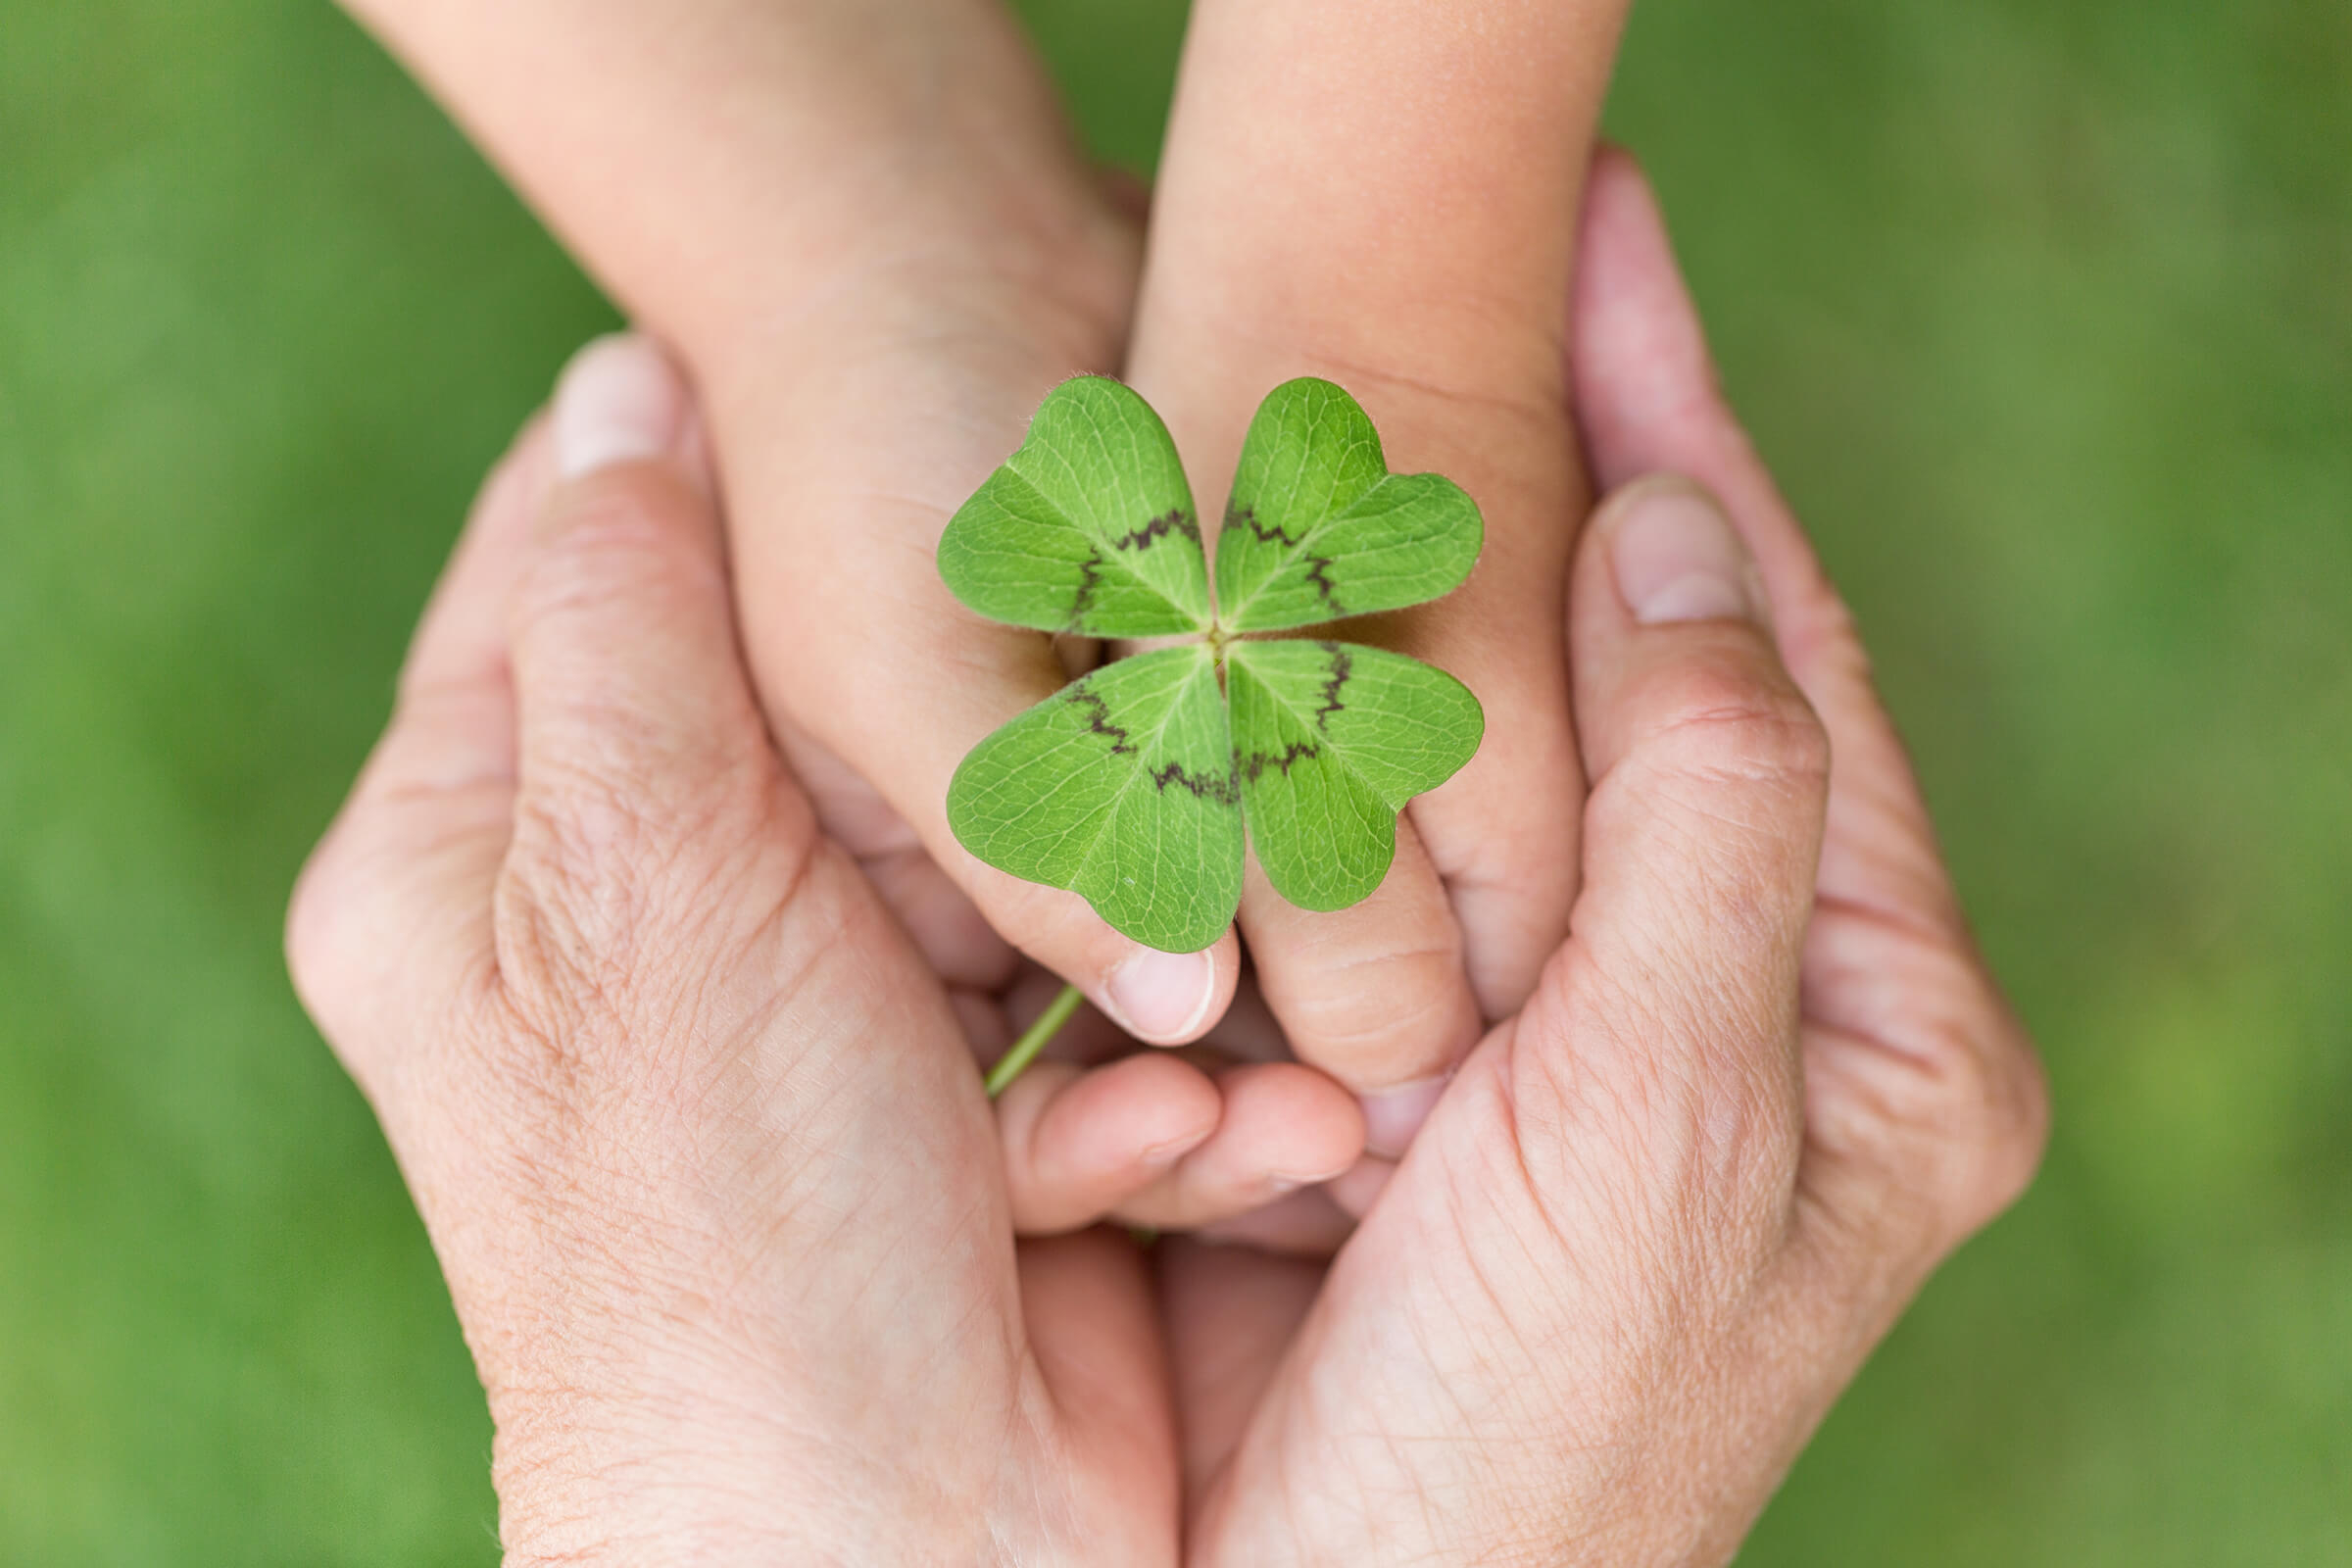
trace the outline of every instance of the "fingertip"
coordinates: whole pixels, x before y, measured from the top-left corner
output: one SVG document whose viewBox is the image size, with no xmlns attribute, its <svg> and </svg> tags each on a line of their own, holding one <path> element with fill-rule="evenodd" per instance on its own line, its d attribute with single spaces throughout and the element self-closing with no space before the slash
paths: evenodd
<svg viewBox="0 0 2352 1568">
<path fill-rule="evenodd" d="M 1640 209 L 1645 206 L 1654 214 L 1656 210 L 1654 190 L 1639 156 L 1621 143 L 1604 139 L 1595 145 L 1587 181 L 1581 226 L 1588 238 L 1597 235 L 1604 238 L 1619 232 L 1629 218 L 1641 218 Z"/>
<path fill-rule="evenodd" d="M 1432 1113 L 1451 1079 L 1448 1073 L 1359 1097 L 1359 1105 L 1366 1128 L 1366 1148 L 1371 1154 L 1393 1159 L 1400 1155 Z"/>
<path fill-rule="evenodd" d="M 1230 926 L 1207 948 L 1189 954 L 1172 954 L 1150 948 L 1115 930 L 1077 893 L 1018 878 L 986 864 L 956 842 L 948 863 L 990 925 L 1037 963 L 1079 989 L 1102 1015 L 1132 1039 L 1156 1047 L 1194 1044 L 1219 1021 L 1234 997 L 1240 974 L 1240 942 Z"/>
<path fill-rule="evenodd" d="M 1354 1096 L 1323 1073 L 1301 1063 L 1250 1063 L 1218 1073 L 1215 1084 L 1224 1099 L 1225 1114 L 1218 1131 L 1246 1144 L 1284 1191 L 1325 1183 L 1351 1167 L 1364 1152 L 1366 1131 L 1363 1113 Z"/>
<path fill-rule="evenodd" d="M 1223 1111 L 1212 1136 L 1183 1154 L 1163 1177 L 1139 1190 L 1116 1210 L 1122 1220 L 1172 1229 L 1193 1229 L 1224 1222 L 1333 1179 L 1356 1163 L 1363 1147 L 1363 1123 L 1352 1096 L 1322 1074 L 1294 1062 L 1228 1067 L 1214 1077 Z"/>
<path fill-rule="evenodd" d="M 1627 152 L 1611 148 L 1596 158 L 1582 220 L 1571 315 L 1571 380 L 1588 461 L 1597 484 L 1611 488 L 1650 468 L 1680 466 L 1674 454 L 1694 451 L 1696 443 L 1719 444 L 1724 424 L 1711 351 L 1678 262 L 1661 206 L 1646 175 Z"/>
<path fill-rule="evenodd" d="M 1217 1089 L 1199 1069 L 1170 1055 L 1143 1053 L 1096 1070 L 1060 1062 L 1041 1062 L 1015 1081 L 996 1102 L 1014 1226 L 1021 1235 L 1050 1234 L 1095 1224 L 1213 1137 L 1219 1125 L 1223 1101 Z"/>
<path fill-rule="evenodd" d="M 1708 619 L 1734 619 L 1769 630 L 1770 603 L 1757 564 L 1720 500 L 1698 482 L 1677 473 L 1648 474 L 1620 488 L 1603 503 L 1592 530 L 1607 560 L 1619 603 L 1641 626 Z"/>
<path fill-rule="evenodd" d="M 1337 1209 L 1353 1220 L 1360 1220 L 1367 1215 L 1397 1169 L 1397 1161 L 1368 1153 L 1348 1170 L 1325 1185 L 1323 1191 Z"/>
<path fill-rule="evenodd" d="M 1102 1011 L 1138 1040 L 1157 1047 L 1194 1043 L 1213 1026 L 1232 1000 L 1239 976 L 1238 940 L 1230 929 L 1209 948 L 1194 954 L 1170 954 L 1120 939 L 1127 949 L 1089 990 Z"/>
<path fill-rule="evenodd" d="M 577 352 L 559 376 L 552 416 L 554 461 L 559 478 L 572 481 L 613 465 L 680 454 L 690 430 L 691 402 L 684 380 L 662 351 L 650 338 L 634 333 L 616 333 L 593 341 Z"/>
<path fill-rule="evenodd" d="M 1359 1093 L 1377 1093 L 1445 1073 L 1474 1044 L 1484 1024 L 1471 985 L 1461 925 L 1412 812 L 1396 818 L 1395 857 L 1385 878 L 1367 898 L 1344 910 L 1302 910 L 1282 899 L 1255 863 L 1249 870 L 1241 916 L 1260 987 L 1297 1058 Z"/>
</svg>

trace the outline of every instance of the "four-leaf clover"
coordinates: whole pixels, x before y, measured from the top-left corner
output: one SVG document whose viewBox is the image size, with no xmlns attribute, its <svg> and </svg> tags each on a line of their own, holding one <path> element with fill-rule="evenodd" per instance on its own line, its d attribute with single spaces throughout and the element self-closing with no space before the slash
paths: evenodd
<svg viewBox="0 0 2352 1568">
<path fill-rule="evenodd" d="M 1111 926 L 1156 949 L 1186 953 L 1209 946 L 1234 918 L 1242 889 L 1246 839 L 1277 892 L 1302 908 L 1341 909 L 1371 894 L 1393 861 L 1397 809 L 1467 763 L 1484 731 L 1480 705 L 1452 676 L 1396 653 L 1350 643 L 1263 636 L 1433 600 L 1459 585 L 1477 560 L 1483 533 L 1478 508 L 1455 483 L 1435 474 L 1391 475 L 1370 418 L 1340 386 L 1305 377 L 1275 388 L 1250 425 L 1215 552 L 1214 593 L 1189 486 L 1168 430 L 1143 398 L 1112 379 L 1080 376 L 1047 396 L 1022 446 L 953 517 L 938 548 L 942 576 L 964 605 L 1000 622 L 1102 639 L 1192 638 L 1105 663 L 994 732 L 967 756 L 951 784 L 947 809 L 958 841 L 981 860 L 1021 878 L 1080 892 Z"/>
</svg>

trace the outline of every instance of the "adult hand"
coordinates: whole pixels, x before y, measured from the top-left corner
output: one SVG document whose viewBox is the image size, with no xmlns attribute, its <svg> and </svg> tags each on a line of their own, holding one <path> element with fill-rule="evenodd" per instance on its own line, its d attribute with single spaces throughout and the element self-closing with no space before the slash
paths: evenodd
<svg viewBox="0 0 2352 1568">
<path fill-rule="evenodd" d="M 1162 1247 L 1162 1278 L 1183 1419 L 1195 1562 L 1703 1563 L 1727 1559 L 1819 1419 L 1935 1265 L 2023 1190 L 2040 1153 L 2047 1108 L 2034 1055 L 1971 944 L 1907 760 L 1875 695 L 1851 622 L 1717 389 L 1700 331 L 1646 187 L 1628 160 L 1607 156 L 1592 183 L 1574 317 L 1576 385 L 1592 465 L 1613 494 L 1581 547 L 1569 622 L 1577 730 L 1592 789 L 1583 808 L 1582 886 L 1569 932 L 1524 1009 L 1484 1038 L 1331 1269 L 1193 1242 Z"/>
<path fill-rule="evenodd" d="M 290 964 L 306 1003 L 377 1110 L 430 1232 L 490 1400 L 503 1539 L 513 1562 L 1163 1563 L 1174 1558 L 1175 1462 L 1154 1309 L 1136 1248 L 1114 1231 L 1014 1246 L 1014 1229 L 1075 1225 L 1172 1180 L 1178 1197 L 1217 1190 L 1218 1099 L 1196 1071 L 1151 1053 L 1083 1080 L 1042 1078 L 991 1110 L 948 996 L 774 754 L 741 662 L 712 498 L 693 467 L 684 389 L 645 344 L 626 340 L 591 349 L 567 376 L 551 424 L 526 438 L 489 485 L 408 660 L 393 723 L 299 887 L 289 926 Z M 1231 1099 L 1275 1106 L 1309 1071 L 1249 1068 L 1269 1090 Z M 1356 1152 L 1346 1141 L 1306 1156 L 1336 1169 Z"/>
</svg>

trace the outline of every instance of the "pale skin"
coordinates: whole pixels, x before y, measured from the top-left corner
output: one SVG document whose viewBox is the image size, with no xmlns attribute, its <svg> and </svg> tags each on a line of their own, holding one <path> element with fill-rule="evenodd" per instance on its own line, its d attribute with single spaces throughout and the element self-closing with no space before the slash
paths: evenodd
<svg viewBox="0 0 2352 1568">
<path fill-rule="evenodd" d="M 1401 0 L 1206 0 L 1196 8 L 1148 255 L 1135 211 L 1077 157 L 1034 60 L 996 0 L 354 0 L 353 9 L 432 85 L 640 325 L 670 347 L 697 389 L 721 477 L 745 650 L 765 710 L 827 829 L 854 854 L 989 1046 L 1044 998 L 1023 956 L 1079 986 L 1129 1037 L 1165 1045 L 1200 1039 L 1229 1015 L 1241 969 L 1235 935 L 1197 956 L 1151 954 L 1108 928 L 1075 896 L 1004 877 L 956 845 L 943 810 L 949 777 L 970 746 L 1060 684 L 1076 651 L 964 612 L 940 584 L 932 554 L 946 516 L 1014 447 L 1043 393 L 1073 371 L 1124 372 L 1170 419 L 1212 530 L 1242 428 L 1265 390 L 1298 372 L 1332 373 L 1367 403 L 1399 468 L 1447 471 L 1486 507 L 1488 557 L 1462 593 L 1351 632 L 1440 662 L 1521 721 L 1495 730 L 1471 767 L 1407 812 L 1395 870 L 1373 899 L 1342 915 L 1303 917 L 1253 878 L 1240 916 L 1263 995 L 1241 1010 L 1322 1076 L 1184 1070 L 1212 1126 L 1123 1217 L 1155 1224 L 1214 1222 L 1335 1173 L 1313 1153 L 1352 1144 L 1392 1156 L 1405 1147 L 1456 1059 L 1524 1000 L 1568 918 L 1576 818 L 1536 806 L 1577 775 L 1559 619 L 1575 527 L 1588 503 L 1569 423 L 1563 332 L 1577 197 L 1625 0 L 1492 0 L 1441 7 Z M 1136 1152 L 1152 1115 L 1129 1093 L 1088 1084 L 1099 1133 Z M 1325 1228 L 1333 1211 L 1318 1200 L 1266 1223 Z M 1075 1092 L 1088 1075 L 1064 1068 L 1047 1081 Z"/>
<path fill-rule="evenodd" d="M 1589 201 L 1571 367 L 1592 469 L 1613 491 L 1579 549 L 1567 616 L 1580 763 L 1594 787 L 1552 797 L 1580 825 L 1576 905 L 1524 1007 L 1485 1035 L 1331 1265 L 1190 1242 L 1143 1251 L 1115 1229 L 1015 1242 L 1042 1195 L 1073 1225 L 1150 1179 L 1047 1102 L 990 1107 L 948 991 L 769 742 L 730 612 L 728 568 L 683 386 L 642 342 L 593 349 L 487 490 L 412 651 L 393 723 L 297 891 L 288 943 L 302 995 L 380 1113 L 439 1250 L 492 1404 L 504 1541 L 515 1563 L 1707 1563 L 1725 1560 L 1818 1419 L 1934 1265 L 2023 1188 L 2046 1116 L 2034 1057 L 1969 941 L 1905 759 L 1874 695 L 1850 620 L 1727 409 L 1647 191 L 1629 162 L 1609 158 Z M 1182 1070 L 1151 1054 L 1103 1073 Z"/>
</svg>

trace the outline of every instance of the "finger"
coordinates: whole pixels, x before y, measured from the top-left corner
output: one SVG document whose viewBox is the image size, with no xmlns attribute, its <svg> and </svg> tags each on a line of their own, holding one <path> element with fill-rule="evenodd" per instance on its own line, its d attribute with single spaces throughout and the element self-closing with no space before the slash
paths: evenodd
<svg viewBox="0 0 2352 1568">
<path fill-rule="evenodd" d="M 1361 1098 L 1368 1132 L 1380 1152 L 1400 1153 L 1434 1103 L 1449 1068 L 1475 1044 L 1483 1026 L 1467 978 L 1461 934 L 1439 877 L 1408 815 L 1397 820 L 1396 858 L 1386 878 L 1364 902 L 1336 912 L 1300 910 L 1278 895 L 1254 861 L 1249 869 L 1240 921 L 1262 992 L 1297 1059 L 1329 1074 Z"/>
<path fill-rule="evenodd" d="M 487 480 L 421 621 L 401 673 L 394 715 L 342 810 L 305 868 L 290 903 L 287 936 L 289 969 L 306 1005 L 373 1094 L 377 1000 L 404 985 L 406 995 L 457 995 L 489 950 L 490 891 L 511 831 L 515 741 L 504 617 L 526 554 L 532 520 L 550 478 L 547 425 L 535 419 Z"/>
<path fill-rule="evenodd" d="M 1825 733 L 1783 667 L 1771 639 L 1761 580 L 1740 539 L 1710 495 L 1686 480 L 1651 476 L 1615 493 L 1599 510 L 1581 551 L 1570 610 L 1578 724 L 1593 788 L 1586 811 L 1585 881 L 1563 979 L 1587 959 L 1599 975 L 1642 977 L 1640 987 L 1585 997 L 1585 1004 L 1618 1016 L 1579 1018 L 1578 1039 L 1629 1042 L 1645 1077 L 1723 1097 L 1723 1115 L 1738 1106 L 1728 1092 L 1746 1089 L 1774 1126 L 1795 1126 L 1794 1053 L 1799 953 L 1811 910 L 1830 759 Z"/>
<path fill-rule="evenodd" d="M 1363 1150 L 1363 1121 L 1350 1096 L 1321 1074 L 1298 1064 L 1240 1065 L 1217 1073 L 1214 1082 L 1224 1106 L 1214 1135 L 1179 1158 L 1168 1172 L 1119 1205 L 1116 1216 L 1127 1223 L 1189 1230 L 1238 1215 L 1346 1172 Z"/>
<path fill-rule="evenodd" d="M 1216 1133 L 1222 1109 L 1219 1091 L 1200 1069 L 1166 1054 L 1146 1053 L 1093 1070 L 1062 1062 L 1038 1062 L 1006 1089 L 996 1104 L 1014 1230 L 1023 1235 L 1053 1235 L 1097 1223 L 1165 1175 L 1178 1160 Z"/>
<path fill-rule="evenodd" d="M 664 957 L 644 953 L 643 942 L 675 932 L 645 917 L 649 907 L 679 906 L 751 922 L 776 912 L 710 906 L 712 845 L 769 864 L 774 884 L 798 891 L 820 842 L 808 804 L 778 767 L 734 640 L 729 582 L 713 500 L 695 483 L 686 449 L 690 409 L 687 387 L 650 339 L 619 335 L 588 346 L 560 379 L 552 422 L 556 482 L 540 512 L 508 617 L 517 734 L 514 837 L 493 904 L 501 944 L 527 944 L 513 973 L 560 977 L 578 955 L 631 954 L 620 977 L 632 985 L 669 984 Z M 566 1003 L 583 988 L 562 986 L 549 995 Z M 746 928 L 705 940 L 751 939 Z M 608 970 L 591 982 L 600 991 L 615 979 Z"/>
<path fill-rule="evenodd" d="M 924 677 L 910 677 L 930 691 L 911 697 L 902 688 L 897 708 L 942 702 L 949 705 L 919 717 L 923 740 L 865 741 L 879 777 L 915 792 L 915 800 L 896 797 L 933 858 L 993 928 L 1025 955 L 1079 988 L 1098 1008 L 1134 1039 L 1158 1046 L 1195 1042 L 1213 1024 L 1230 1001 L 1240 972 L 1240 943 L 1230 928 L 1202 952 L 1165 954 L 1113 930 L 1078 894 L 1021 880 L 985 864 L 957 843 L 944 815 L 949 781 L 967 752 L 998 727 L 1061 689 L 1065 677 L 1049 645 L 1034 634 L 966 626 L 966 632 L 992 645 L 1007 636 L 1027 642 L 1013 668 L 971 680 L 951 693 Z M 950 621 L 970 622 L 969 613 L 956 607 L 947 612 Z"/>
<path fill-rule="evenodd" d="M 1176 1427 L 1169 1382 L 1157 1370 L 1166 1366 L 1149 1255 L 1117 1231 L 1099 1229 L 1071 1236 L 1026 1242 L 1018 1249 L 1019 1303 L 1027 1327 L 1027 1343 L 1054 1401 L 1062 1441 L 1100 1471 L 1135 1479 L 1117 1499 L 1117 1515 L 1091 1521 L 1085 1537 L 1092 1561 L 1146 1562 L 1161 1556 L 1178 1529 Z"/>
<path fill-rule="evenodd" d="M 1658 466 L 1697 475 L 1723 496 L 1762 568 L 1787 663 L 1827 726 L 1833 757 L 1815 919 L 1804 959 L 1808 1153 L 1803 1178 L 1861 1256 L 1876 1247 L 1930 1260 L 2009 1204 L 2032 1177 L 2047 1133 L 2047 1090 L 2030 1042 L 1971 941 L 1903 747 L 1875 691 L 1851 617 L 1824 574 L 1801 529 L 1720 393 L 1705 340 L 1651 192 L 1632 159 L 1611 151 L 1598 161 L 1591 187 L 1576 306 L 1576 372 L 1594 467 L 1611 482 Z"/>
<path fill-rule="evenodd" d="M 398 682 L 401 705 L 412 710 L 448 698 L 460 705 L 494 704 L 465 735 L 470 760 L 511 776 L 514 741 L 506 625 L 507 605 L 527 556 L 532 519 L 553 482 L 552 431 L 544 414 L 531 418 L 483 485 L 446 570 L 422 613 Z"/>
<path fill-rule="evenodd" d="M 1225 1465 L 1261 1403 L 1299 1326 L 1315 1301 L 1326 1271 L 1317 1260 L 1267 1254 L 1250 1249 L 1173 1239 L 1158 1248 L 1156 1261 L 1179 1416 L 1185 1495 L 1197 1498 Z"/>
<path fill-rule="evenodd" d="M 701 795 L 702 782 L 739 767 L 764 747 L 763 727 L 753 713 L 733 638 L 724 558 L 714 509 L 693 484 L 681 451 L 689 406 L 686 386 L 650 340 L 621 335 L 592 344 L 576 357 L 560 381 L 552 425 L 558 481 L 543 508 L 508 621 L 518 707 L 518 787 L 526 811 L 535 804 L 591 811 L 631 793 L 671 800 L 682 783 Z"/>
<path fill-rule="evenodd" d="M 1353 1231 L 1357 1220 L 1332 1198 L 1334 1188 L 1349 1179 L 1344 1175 L 1337 1183 L 1297 1191 L 1255 1209 L 1200 1227 L 1193 1235 L 1199 1239 L 1253 1249 L 1259 1251 L 1318 1259 L 1331 1257 Z M 1358 1168 L 1376 1161 L 1358 1161 Z"/>
<path fill-rule="evenodd" d="M 821 710 L 800 710 L 793 725 L 816 744 L 793 748 L 796 764 L 817 748 L 852 761 L 976 914 L 1021 954 L 1060 975 L 1130 1035 L 1149 1044 L 1175 1045 L 1199 1039 L 1231 999 L 1240 966 L 1239 942 L 1229 930 L 1200 954 L 1167 954 L 1146 947 L 1111 928 L 1076 894 L 1020 880 L 983 863 L 957 842 L 945 814 L 949 783 L 964 757 L 993 731 L 1062 688 L 1067 677 L 1051 642 L 1035 633 L 982 623 L 948 595 L 929 560 L 913 564 L 871 549 L 871 540 L 844 540 L 779 563 L 766 555 L 770 542 L 746 540 L 756 579 L 744 588 L 747 606 L 785 604 L 794 592 L 775 581 L 782 573 L 833 578 L 844 601 L 881 606 L 903 627 L 890 650 L 876 651 L 870 636 L 845 634 L 837 647 L 820 637 L 787 642 L 754 631 L 764 688 L 802 692 L 820 685 L 828 695 Z M 926 906 L 926 935 L 970 958 L 971 979 L 994 956 L 950 903 Z M 905 577 L 919 569 L 923 579 L 909 605 Z M 785 658 L 803 659 L 805 667 L 786 671 Z"/>
<path fill-rule="evenodd" d="M 1652 191 L 1637 164 L 1621 150 L 1607 149 L 1596 159 L 1590 186 L 1574 309 L 1574 374 L 1588 450 L 1598 483 L 1612 487 L 1653 470 L 1687 473 L 1720 497 L 1758 563 L 1768 591 L 1780 648 L 1790 671 L 1829 730 L 1837 760 L 1821 881 L 1824 900 L 1903 906 L 1957 931 L 1961 917 L 1905 753 L 1878 696 L 1850 614 L 1823 570 L 1798 521 L 1721 393 L 1716 369 Z"/>
</svg>

